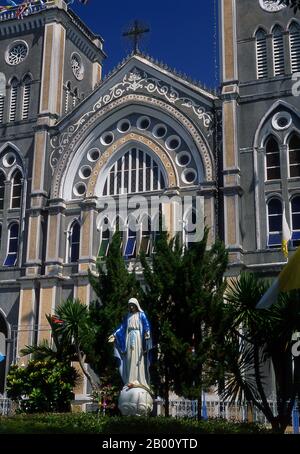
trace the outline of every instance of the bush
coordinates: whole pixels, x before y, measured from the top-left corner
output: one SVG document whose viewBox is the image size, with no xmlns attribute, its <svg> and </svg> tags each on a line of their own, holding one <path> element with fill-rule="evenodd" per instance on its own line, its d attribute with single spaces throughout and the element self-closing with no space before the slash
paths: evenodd
<svg viewBox="0 0 300 454">
<path fill-rule="evenodd" d="M 145 434 L 149 435 L 170 434 L 193 434 L 197 435 L 206 434 L 258 434 L 271 432 L 264 427 L 254 424 L 228 422 L 223 420 L 195 421 L 161 417 L 104 417 L 89 413 L 78 413 L 70 414 L 49 414 L 27 415 L 18 415 L 14 417 L 0 417 L 0 434 L 8 433 L 33 434 L 45 433 L 58 434 L 64 433 L 68 434 Z"/>
<path fill-rule="evenodd" d="M 71 365 L 60 362 L 54 359 L 39 361 L 30 361 L 26 367 L 12 366 L 7 377 L 7 393 L 10 398 L 19 403 L 19 410 L 27 413 L 44 412 L 65 412 L 70 411 L 70 405 L 71 401 L 74 397 L 73 391 L 77 378 L 77 374 L 75 370 Z"/>
</svg>

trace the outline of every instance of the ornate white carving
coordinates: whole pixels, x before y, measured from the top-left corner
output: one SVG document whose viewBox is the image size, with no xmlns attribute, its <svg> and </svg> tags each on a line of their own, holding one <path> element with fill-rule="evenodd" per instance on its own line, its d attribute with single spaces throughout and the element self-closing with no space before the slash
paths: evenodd
<svg viewBox="0 0 300 454">
<path fill-rule="evenodd" d="M 77 148 L 80 141 L 89 128 L 93 126 L 97 120 L 101 120 L 101 117 L 111 112 L 116 108 L 128 103 L 136 102 L 141 102 L 150 106 L 160 108 L 166 111 L 184 125 L 190 133 L 200 152 L 203 162 L 206 180 L 211 182 L 213 178 L 213 159 L 207 147 L 198 131 L 189 119 L 173 106 L 155 98 L 137 94 L 128 94 L 115 100 L 99 109 L 94 109 L 88 116 L 84 115 L 79 121 L 67 128 L 66 132 L 52 138 L 50 142 L 53 150 L 50 156 L 50 165 L 54 174 L 52 192 L 52 197 L 58 197 L 60 184 L 63 172 L 72 152 Z"/>
<path fill-rule="evenodd" d="M 88 120 L 92 116 L 104 106 L 108 104 L 112 101 L 120 98 L 125 94 L 131 91 L 135 92 L 139 89 L 146 89 L 150 94 L 157 93 L 166 98 L 170 103 L 175 105 L 178 104 L 182 106 L 193 110 L 199 120 L 202 120 L 205 127 L 207 128 L 211 127 L 213 119 L 211 114 L 206 112 L 204 108 L 196 104 L 193 100 L 186 97 L 181 97 L 178 91 L 177 91 L 171 86 L 165 85 L 158 79 L 149 77 L 145 72 L 141 73 L 138 69 L 134 69 L 133 71 L 125 75 L 122 81 L 110 89 L 109 92 L 100 97 L 93 107 L 91 111 L 87 112 L 74 124 L 69 127 L 58 139 L 54 138 L 51 142 L 52 147 L 55 148 L 59 147 L 68 143 L 71 136 L 76 133 L 80 126 L 84 125 Z M 53 170 L 57 162 L 51 153 L 50 164 Z"/>
<path fill-rule="evenodd" d="M 281 10 L 287 6 L 283 3 L 280 3 L 279 0 L 259 0 L 261 8 L 269 12 L 277 12 Z"/>
</svg>

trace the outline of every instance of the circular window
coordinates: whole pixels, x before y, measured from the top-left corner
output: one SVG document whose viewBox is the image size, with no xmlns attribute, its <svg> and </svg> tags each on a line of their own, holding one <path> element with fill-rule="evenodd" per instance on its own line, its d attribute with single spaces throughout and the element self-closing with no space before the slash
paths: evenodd
<svg viewBox="0 0 300 454">
<path fill-rule="evenodd" d="M 82 166 L 79 171 L 79 176 L 84 179 L 86 179 L 90 177 L 91 175 L 92 170 L 90 166 L 86 165 L 84 166 Z"/>
<path fill-rule="evenodd" d="M 179 136 L 173 135 L 168 138 L 166 142 L 166 146 L 169 150 L 173 150 L 174 151 L 178 149 L 179 148 L 181 144 L 181 140 Z"/>
<path fill-rule="evenodd" d="M 106 146 L 110 145 L 113 141 L 114 140 L 114 136 L 112 132 L 106 132 L 101 136 L 100 140 L 102 144 Z"/>
<path fill-rule="evenodd" d="M 149 117 L 145 116 L 138 118 L 137 125 L 138 129 L 143 130 L 147 130 L 149 127 L 151 123 L 151 121 Z"/>
<path fill-rule="evenodd" d="M 26 58 L 28 54 L 28 46 L 26 42 L 24 41 L 19 41 L 11 44 L 8 48 L 5 55 L 6 61 L 9 65 L 16 65 L 24 61 Z"/>
<path fill-rule="evenodd" d="M 131 124 L 129 120 L 125 119 L 122 119 L 118 124 L 117 128 L 119 132 L 124 133 L 128 132 L 131 126 Z"/>
<path fill-rule="evenodd" d="M 11 167 L 16 161 L 16 157 L 13 152 L 8 152 L 3 158 L 3 165 L 6 167 Z"/>
<path fill-rule="evenodd" d="M 87 157 L 89 161 L 94 162 L 98 160 L 100 156 L 100 151 L 98 149 L 94 148 L 95 149 L 92 149 L 88 152 Z"/>
<path fill-rule="evenodd" d="M 86 192 L 86 185 L 84 183 L 80 182 L 76 184 L 73 189 L 74 194 L 79 197 L 83 196 Z"/>
<path fill-rule="evenodd" d="M 176 161 L 179 166 L 187 166 L 191 161 L 191 157 L 190 153 L 186 152 L 187 151 L 183 151 L 179 153 L 178 154 L 176 157 Z"/>
<path fill-rule="evenodd" d="M 287 112 L 280 112 L 276 114 L 275 114 L 273 118 L 272 119 L 272 127 L 277 130 L 283 130 L 288 129 L 292 122 L 292 118 L 291 115 Z"/>
<path fill-rule="evenodd" d="M 197 178 L 197 173 L 194 169 L 188 168 L 189 169 L 185 169 L 182 174 L 182 177 L 181 177 L 184 183 L 189 184 L 191 184 L 195 182 Z"/>
<path fill-rule="evenodd" d="M 167 127 L 163 124 L 159 124 L 154 127 L 153 132 L 154 137 L 159 138 L 164 138 L 167 132 Z"/>
<path fill-rule="evenodd" d="M 73 73 L 76 78 L 76 79 L 81 80 L 83 79 L 84 73 L 84 68 L 81 57 L 77 53 L 73 53 L 71 57 L 71 64 Z"/>
</svg>

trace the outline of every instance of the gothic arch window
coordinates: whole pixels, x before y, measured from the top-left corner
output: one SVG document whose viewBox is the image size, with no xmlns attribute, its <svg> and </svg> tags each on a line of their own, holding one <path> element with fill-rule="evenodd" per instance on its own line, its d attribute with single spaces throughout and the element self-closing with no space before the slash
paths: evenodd
<svg viewBox="0 0 300 454">
<path fill-rule="evenodd" d="M 151 155 L 144 151 L 137 148 L 133 147 L 118 159 L 111 167 L 104 185 L 103 195 L 106 196 L 118 195 L 124 193 L 129 193 L 127 194 L 151 191 L 155 191 L 165 189 L 166 185 L 163 170 L 159 164 Z"/>
<path fill-rule="evenodd" d="M 284 49 L 284 45 L 283 30 L 281 26 L 277 25 L 275 25 L 273 29 L 272 35 L 273 53 L 273 66 L 274 76 L 279 76 L 285 74 L 285 68 Z"/>
<path fill-rule="evenodd" d="M 292 177 L 300 177 L 300 139 L 299 135 L 293 133 L 289 140 L 288 144 L 289 150 L 289 176 Z"/>
<path fill-rule="evenodd" d="M 300 71 L 300 25 L 296 22 L 292 22 L 289 28 L 290 53 L 291 69 L 291 73 L 295 73 Z"/>
<path fill-rule="evenodd" d="M 282 236 L 282 214 L 283 212 L 282 203 L 280 199 L 276 197 L 269 199 L 267 206 L 268 210 L 268 248 L 277 248 L 281 246 Z"/>
<path fill-rule="evenodd" d="M 292 223 L 292 243 L 293 247 L 298 247 L 300 244 L 300 195 L 299 195 L 292 197 L 291 203 Z"/>
<path fill-rule="evenodd" d="M 8 233 L 8 245 L 6 258 L 4 262 L 4 266 L 8 266 L 12 267 L 16 265 L 18 253 L 19 231 L 19 227 L 18 223 L 14 222 L 9 226 Z"/>
<path fill-rule="evenodd" d="M 6 178 L 3 172 L 0 172 L 0 210 L 3 210 L 4 208 L 4 204 L 5 188 L 5 184 Z"/>
<path fill-rule="evenodd" d="M 12 179 L 11 200 L 11 208 L 21 208 L 22 190 L 22 175 L 20 171 L 16 170 L 13 175 Z"/>
<path fill-rule="evenodd" d="M 119 232 L 121 243 L 120 242 L 120 247 L 121 251 L 123 251 L 124 241 L 124 223 L 120 216 L 117 216 L 115 220 L 114 227 L 114 232 Z"/>
<path fill-rule="evenodd" d="M 104 218 L 103 222 L 101 223 L 100 232 L 100 246 L 98 256 L 101 257 L 106 257 L 108 253 L 111 235 L 111 231 L 108 218 Z"/>
<path fill-rule="evenodd" d="M 80 250 L 80 225 L 79 223 L 76 219 L 72 224 L 70 229 L 69 236 L 69 263 L 74 263 L 78 262 L 79 258 Z"/>
<path fill-rule="evenodd" d="M 124 257 L 127 259 L 131 259 L 135 257 L 136 257 L 137 243 L 137 226 L 136 219 L 132 217 L 131 216 L 128 220 L 127 227 L 127 235 L 126 244 L 124 252 Z"/>
<path fill-rule="evenodd" d="M 19 83 L 18 79 L 15 77 L 11 79 L 10 88 L 10 97 L 9 116 L 9 121 L 11 122 L 16 120 L 17 109 L 18 93 L 18 89 Z"/>
<path fill-rule="evenodd" d="M 151 218 L 147 216 L 144 216 L 141 223 L 141 239 L 139 251 L 140 253 L 144 253 L 147 256 L 149 256 L 151 252 L 151 247 L 152 239 L 153 235 L 151 222 Z"/>
<path fill-rule="evenodd" d="M 23 90 L 22 109 L 22 113 L 21 117 L 24 121 L 24 119 L 28 119 L 30 110 L 31 87 L 32 80 L 30 75 L 25 75 L 22 82 L 23 82 Z"/>
<path fill-rule="evenodd" d="M 278 143 L 276 139 L 272 136 L 267 140 L 265 148 L 266 148 L 266 179 L 269 180 L 280 179 L 281 177 L 280 162 L 280 151 Z"/>
<path fill-rule="evenodd" d="M 256 38 L 256 59 L 257 73 L 257 77 L 258 79 L 262 79 L 268 77 L 267 53 L 267 48 L 266 33 L 261 27 L 260 29 L 258 29 L 255 36 Z"/>
</svg>

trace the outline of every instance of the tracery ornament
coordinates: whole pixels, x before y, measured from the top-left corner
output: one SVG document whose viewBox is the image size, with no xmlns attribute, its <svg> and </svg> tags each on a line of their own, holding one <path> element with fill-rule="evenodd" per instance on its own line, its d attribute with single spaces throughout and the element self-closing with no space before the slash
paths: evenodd
<svg viewBox="0 0 300 454">
<path fill-rule="evenodd" d="M 202 137 L 196 128 L 190 120 L 173 106 L 169 105 L 158 99 L 148 97 L 143 95 L 130 94 L 112 102 L 99 110 L 80 126 L 76 127 L 73 125 L 68 128 L 67 131 L 55 136 L 51 140 L 51 145 L 53 149 L 50 158 L 50 165 L 54 174 L 52 192 L 52 197 L 58 197 L 61 179 L 70 156 L 77 147 L 81 140 L 91 127 L 105 115 L 125 104 L 136 102 L 150 105 L 152 107 L 160 108 L 167 112 L 185 126 L 191 135 L 200 153 L 203 163 L 205 179 L 208 181 L 213 181 L 213 159 L 207 146 L 204 142 Z"/>
</svg>

